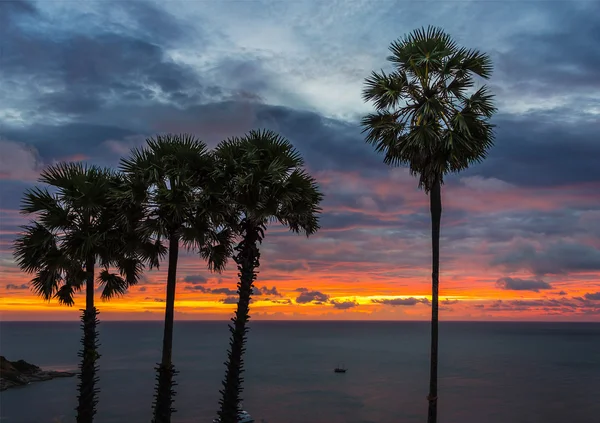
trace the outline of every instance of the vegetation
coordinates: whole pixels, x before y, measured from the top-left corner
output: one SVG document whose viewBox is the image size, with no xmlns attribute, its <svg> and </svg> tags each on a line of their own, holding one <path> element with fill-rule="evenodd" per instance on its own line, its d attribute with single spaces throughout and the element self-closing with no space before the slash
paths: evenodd
<svg viewBox="0 0 600 423">
<path fill-rule="evenodd" d="M 158 268 L 160 259 L 168 254 L 164 328 L 161 360 L 157 370 L 152 423 L 170 423 L 174 407 L 173 335 L 179 252 L 181 246 L 197 252 L 210 271 L 223 272 L 230 256 L 237 265 L 237 308 L 229 326 L 230 339 L 217 419 L 223 423 L 237 423 L 243 386 L 244 359 L 254 284 L 260 265 L 260 247 L 270 223 L 277 222 L 295 233 L 309 236 L 319 230 L 320 203 L 323 197 L 314 179 L 304 169 L 304 160 L 290 142 L 271 131 L 263 130 L 224 140 L 212 151 L 192 134 L 156 135 L 121 161 L 119 171 L 73 163 L 54 164 L 42 172 L 39 182 L 45 185 L 25 192 L 21 212 L 34 217 L 15 241 L 14 254 L 20 269 L 32 275 L 31 288 L 44 300 L 72 306 L 76 292 L 85 290 L 85 305 L 81 317 L 83 335 L 78 390 L 77 423 L 93 423 L 97 403 L 98 317 L 94 294 L 97 283 L 102 288 L 101 299 L 106 300 L 126 294 L 129 287 L 136 284 L 145 268 Z M 475 89 L 475 77 L 490 78 L 493 66 L 487 54 L 458 46 L 442 29 L 433 27 L 419 29 L 390 44 L 392 72 L 374 72 L 365 80 L 363 100 L 374 103 L 375 111 L 361 119 L 367 142 L 384 155 L 384 163 L 394 166 L 406 165 L 429 197 L 432 226 L 432 312 L 428 423 L 437 423 L 438 321 L 441 188 L 447 174 L 459 172 L 484 159 L 495 138 L 490 119 L 496 111 L 492 97 L 485 85 Z"/>
<path fill-rule="evenodd" d="M 237 286 L 239 297 L 235 314 L 229 327 L 231 334 L 225 376 L 221 393 L 219 416 L 221 423 L 237 423 L 242 389 L 243 356 L 248 331 L 249 307 L 260 258 L 259 245 L 264 238 L 269 222 L 277 221 L 294 232 L 310 235 L 316 232 L 319 227 L 318 220 L 319 206 L 322 196 L 314 179 L 303 170 L 304 161 L 290 142 L 271 131 L 251 131 L 242 138 L 232 138 L 222 142 L 216 149 L 216 174 L 215 179 L 227 194 L 234 211 L 234 228 L 242 238 L 235 248 L 234 259 L 237 265 L 239 281 Z"/>
<path fill-rule="evenodd" d="M 165 318 L 161 361 L 157 368 L 157 383 L 155 397 L 153 423 L 170 423 L 173 410 L 174 382 L 175 369 L 172 362 L 172 351 L 177 268 L 180 242 L 195 249 L 208 261 L 209 268 L 220 271 L 224 268 L 231 251 L 231 230 L 221 224 L 220 210 L 225 217 L 228 209 L 211 188 L 210 179 L 214 172 L 212 155 L 208 153 L 206 144 L 190 135 L 168 135 L 148 139 L 146 147 L 133 150 L 130 158 L 122 159 L 120 168 L 125 176 L 127 188 L 119 192 L 119 197 L 138 206 L 146 212 L 141 221 L 146 232 L 152 234 L 159 244 L 165 239 L 168 246 L 168 266 L 166 290 Z"/>
<path fill-rule="evenodd" d="M 390 45 L 391 54 L 388 59 L 395 69 L 391 72 L 374 72 L 366 80 L 363 96 L 364 100 L 373 102 L 377 112 L 366 115 L 362 121 L 367 142 L 375 146 L 376 151 L 385 153 L 384 162 L 390 165 L 408 165 L 411 173 L 419 178 L 419 185 L 430 197 L 430 208 L 432 223 L 432 303 L 431 354 L 428 423 L 436 423 L 437 417 L 438 327 L 439 265 L 439 244 L 442 207 L 441 202 L 441 188 L 446 174 L 460 171 L 484 159 L 494 140 L 493 126 L 488 122 L 496 110 L 493 104 L 493 97 L 485 86 L 473 91 L 475 75 L 488 79 L 492 71 L 492 64 L 488 55 L 481 52 L 460 47 L 441 28 L 418 29 Z"/>
<path fill-rule="evenodd" d="M 120 185 L 121 179 L 108 169 L 72 163 L 61 163 L 42 171 L 39 181 L 52 189 L 37 187 L 26 192 L 22 204 L 22 213 L 36 216 L 36 220 L 22 227 L 23 233 L 15 241 L 14 255 L 19 266 L 26 272 L 35 275 L 31 280 L 32 290 L 45 300 L 57 299 L 59 303 L 69 306 L 74 304 L 74 293 L 85 288 L 86 304 L 81 316 L 83 335 L 78 390 L 77 423 L 92 423 L 96 411 L 98 389 L 96 385 L 97 361 L 99 357 L 96 326 L 98 312 L 94 303 L 95 281 L 102 287 L 101 299 L 106 300 L 125 294 L 129 286 L 136 284 L 146 262 L 156 264 L 158 252 L 149 245 L 141 232 L 136 232 L 134 226 L 126 227 L 131 210 L 119 209 L 110 196 Z"/>
</svg>

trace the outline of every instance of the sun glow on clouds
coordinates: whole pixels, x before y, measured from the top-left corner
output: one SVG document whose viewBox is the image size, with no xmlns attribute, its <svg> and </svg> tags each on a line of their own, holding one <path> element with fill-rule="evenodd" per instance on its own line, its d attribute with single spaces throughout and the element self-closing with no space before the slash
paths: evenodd
<svg viewBox="0 0 600 423">
<path fill-rule="evenodd" d="M 458 176 L 448 177 L 443 189 L 441 292 L 441 319 L 531 319 L 600 320 L 600 165 L 597 138 L 597 64 L 586 43 L 597 33 L 598 2 L 545 3 L 520 3 L 517 16 L 514 2 L 452 2 L 425 9 L 417 2 L 392 3 L 363 1 L 295 2 L 213 2 L 162 3 L 157 2 L 121 2 L 108 9 L 100 3 L 37 2 L 39 15 L 0 13 L 0 33 L 15 50 L 6 55 L 0 80 L 0 98 L 10 93 L 11 106 L 0 105 L 0 314 L 2 319 L 77 319 L 83 296 L 71 310 L 36 298 L 26 286 L 29 278 L 16 268 L 10 250 L 19 226 L 28 220 L 17 211 L 21 192 L 32 184 L 43 166 L 63 159 L 113 165 L 154 131 L 192 132 L 212 145 L 227 136 L 238 135 L 260 124 L 283 133 L 301 150 L 325 194 L 321 231 L 307 239 L 274 224 L 261 248 L 261 266 L 250 314 L 257 319 L 429 319 L 431 262 L 429 200 L 406 169 L 389 169 L 364 141 L 357 120 L 372 108 L 360 99 L 363 80 L 371 70 L 389 69 L 387 44 L 420 25 L 441 25 L 466 46 L 489 51 L 496 67 L 490 85 L 498 100 L 497 139 L 488 159 Z M 196 254 L 183 252 L 178 266 L 177 319 L 228 319 L 235 307 L 236 273 L 233 263 L 223 275 L 211 275 Z M 103 319 L 163 319 L 166 272 L 165 263 L 160 271 L 149 272 L 121 299 L 98 303 Z M 79 57 L 89 52 L 91 65 L 87 68 Z"/>
</svg>

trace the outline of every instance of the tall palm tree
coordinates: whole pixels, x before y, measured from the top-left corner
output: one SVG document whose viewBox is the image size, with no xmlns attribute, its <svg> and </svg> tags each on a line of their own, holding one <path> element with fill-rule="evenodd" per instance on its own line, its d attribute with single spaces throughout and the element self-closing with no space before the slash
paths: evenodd
<svg viewBox="0 0 600 423">
<path fill-rule="evenodd" d="M 391 55 L 386 59 L 392 63 L 394 69 L 390 72 L 374 72 L 366 79 L 363 94 L 364 101 L 373 101 L 376 111 L 361 119 L 367 142 L 375 146 L 376 151 L 385 153 L 384 162 L 390 165 L 408 165 L 411 174 L 419 177 L 419 185 L 430 197 L 430 208 L 432 223 L 432 304 L 431 353 L 428 422 L 435 423 L 437 419 L 439 253 L 440 226 L 442 209 L 441 200 L 441 188 L 445 175 L 466 169 L 472 164 L 483 160 L 494 141 L 493 126 L 489 121 L 496 110 L 493 104 L 493 97 L 484 85 L 475 90 L 474 76 L 489 78 L 492 71 L 492 64 L 489 56 L 476 50 L 459 47 L 441 28 L 430 27 L 418 29 L 391 44 Z"/>
<path fill-rule="evenodd" d="M 122 159 L 120 167 L 126 178 L 129 188 L 121 192 L 121 196 L 130 203 L 139 205 L 146 211 L 141 225 L 159 240 L 166 240 L 168 247 L 168 266 L 166 290 L 165 317 L 161 363 L 157 367 L 157 381 L 153 417 L 153 423 L 170 423 L 173 410 L 174 384 L 173 378 L 176 372 L 172 362 L 172 350 L 177 270 L 180 242 L 197 250 L 203 258 L 207 259 L 209 269 L 219 271 L 223 269 L 230 254 L 230 231 L 219 223 L 217 213 L 211 209 L 211 205 L 218 205 L 219 201 L 213 199 L 212 191 L 207 189 L 214 169 L 212 156 L 207 151 L 206 144 L 192 136 L 185 134 L 177 135 L 167 134 L 148 139 L 146 147 L 133 150 L 130 158 Z"/>
<path fill-rule="evenodd" d="M 314 179 L 303 169 L 304 161 L 289 141 L 270 131 L 251 131 L 242 138 L 231 138 L 220 143 L 215 150 L 217 166 L 217 179 L 229 197 L 235 211 L 236 227 L 242 239 L 236 247 L 234 259 L 237 265 L 239 281 L 237 286 L 239 297 L 235 314 L 229 327 L 231 334 L 225 377 L 221 394 L 219 416 L 221 423 L 237 423 L 242 389 L 243 356 L 247 336 L 249 316 L 249 306 L 260 257 L 259 246 L 263 239 L 269 222 L 277 221 L 297 233 L 303 233 L 309 236 L 319 229 L 318 217 L 322 195 Z"/>
<path fill-rule="evenodd" d="M 92 423 L 96 411 L 97 397 L 96 378 L 98 351 L 96 326 L 98 312 L 94 303 L 95 280 L 103 287 L 101 298 L 107 300 L 124 294 L 129 286 L 136 284 L 146 261 L 157 262 L 151 248 L 142 247 L 143 237 L 132 229 L 130 233 L 126 233 L 125 227 L 119 224 L 126 220 L 119 217 L 119 208 L 110 200 L 112 190 L 119 185 L 119 177 L 109 170 L 77 163 L 60 163 L 43 170 L 38 182 L 46 184 L 52 189 L 36 187 L 25 193 L 22 205 L 22 212 L 29 215 L 34 214 L 38 219 L 23 227 L 23 232 L 15 241 L 14 255 L 20 268 L 35 275 L 31 281 L 33 291 L 46 300 L 57 299 L 59 303 L 70 306 L 74 305 L 74 293 L 85 288 L 86 304 L 81 316 L 83 332 L 80 369 L 78 402 L 76 419 L 78 423 Z M 100 270 L 95 279 L 97 266 Z"/>
</svg>

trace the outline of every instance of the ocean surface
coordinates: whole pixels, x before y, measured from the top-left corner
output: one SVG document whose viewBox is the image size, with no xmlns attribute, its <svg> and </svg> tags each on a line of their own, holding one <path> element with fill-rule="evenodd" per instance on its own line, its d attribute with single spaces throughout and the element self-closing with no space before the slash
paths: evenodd
<svg viewBox="0 0 600 423">
<path fill-rule="evenodd" d="M 427 409 L 429 324 L 423 322 L 252 322 L 246 361 L 244 407 L 261 423 L 425 423 Z M 600 324 L 574 323 L 470 323 L 448 322 L 440 326 L 440 354 L 439 423 L 600 423 Z M 162 331 L 162 322 L 102 322 L 99 327 L 101 345 L 99 402 L 96 423 L 150 423 L 155 363 L 159 360 Z M 209 423 L 216 414 L 228 340 L 227 322 L 175 322 L 174 363 L 179 372 L 173 423 Z M 0 354 L 12 360 L 23 359 L 47 369 L 72 370 L 77 368 L 80 332 L 78 323 L 38 323 L 2 322 L 0 326 Z M 32 384 L 26 387 L 1 392 L 0 413 L 2 423 L 74 422 L 77 378 L 67 378 Z M 336 374 L 332 371 L 340 363 L 349 368 L 347 374 Z"/>
</svg>

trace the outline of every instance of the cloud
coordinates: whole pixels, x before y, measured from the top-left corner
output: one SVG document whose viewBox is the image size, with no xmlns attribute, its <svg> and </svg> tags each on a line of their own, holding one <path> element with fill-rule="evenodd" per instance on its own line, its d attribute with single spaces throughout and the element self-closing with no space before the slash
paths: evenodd
<svg viewBox="0 0 600 423">
<path fill-rule="evenodd" d="M 238 297 L 234 296 L 229 296 L 221 300 L 222 303 L 227 304 L 237 304 L 239 299 Z"/>
<path fill-rule="evenodd" d="M 471 190 L 476 191 L 492 192 L 497 191 L 505 191 L 515 187 L 514 186 L 496 178 L 486 178 L 475 175 L 477 176 L 464 177 L 460 179 L 461 183 Z"/>
<path fill-rule="evenodd" d="M 195 274 L 193 275 L 188 275 L 184 277 L 183 281 L 188 283 L 197 284 L 203 284 L 207 282 L 207 278 L 204 276 L 200 274 Z"/>
<path fill-rule="evenodd" d="M 403 298 L 381 299 L 373 299 L 372 302 L 374 303 L 387 305 L 394 306 L 413 306 L 421 303 L 425 304 L 429 304 L 429 300 L 425 298 L 419 299 L 412 297 L 407 298 Z"/>
<path fill-rule="evenodd" d="M 0 154 L 0 180 L 36 181 L 43 166 L 43 163 L 36 149 L 30 145 L 24 143 L 5 140 L 0 138 L 0 150 L 3 154 Z"/>
<path fill-rule="evenodd" d="M 334 308 L 338 309 L 345 310 L 356 307 L 359 305 L 356 301 L 344 301 L 342 302 L 335 300 L 330 301 Z"/>
<path fill-rule="evenodd" d="M 233 296 L 237 295 L 237 289 L 232 289 L 223 287 L 221 288 L 211 288 L 203 286 L 198 284 L 199 285 L 195 285 L 187 286 L 184 289 L 191 291 L 198 291 L 202 293 L 220 295 L 233 295 Z"/>
<path fill-rule="evenodd" d="M 25 284 L 18 285 L 16 284 L 7 284 L 5 288 L 8 290 L 25 290 L 29 288 L 29 285 Z"/>
<path fill-rule="evenodd" d="M 322 229 L 308 240 L 271 230 L 262 248 L 269 259 L 261 273 L 270 284 L 284 281 L 310 287 L 298 290 L 296 296 L 316 292 L 325 296 L 314 280 L 352 291 L 349 281 L 363 284 L 366 273 L 376 287 L 404 278 L 411 289 L 427 277 L 430 255 L 428 236 L 430 225 L 427 197 L 417 189 L 415 180 L 402 168 L 390 169 L 365 141 L 358 122 L 361 114 L 372 109 L 359 98 L 364 77 L 385 64 L 389 41 L 403 35 L 397 32 L 398 24 L 407 31 L 432 20 L 414 4 L 294 2 L 280 10 L 275 25 L 264 13 L 273 3 L 243 3 L 233 16 L 226 3 L 207 10 L 190 1 L 175 9 L 147 1 L 63 6 L 56 2 L 0 2 L 0 37 L 4 42 L 3 69 L 0 75 L 0 97 L 12 100 L 0 105 L 0 177 L 9 177 L 0 184 L 2 232 L 0 236 L 0 259 L 11 256 L 10 243 L 23 220 L 16 213 L 23 190 L 30 187 L 44 165 L 85 153 L 87 163 L 112 166 L 147 137 L 163 131 L 191 132 L 214 146 L 219 140 L 261 127 L 276 130 L 294 142 L 325 193 Z M 442 259 L 447 272 L 461 277 L 472 295 L 488 294 L 490 283 L 503 274 L 483 279 L 490 261 L 507 272 L 530 272 L 532 280 L 546 280 L 544 276 L 599 272 L 597 240 L 600 236 L 600 145 L 597 141 L 597 121 L 600 111 L 594 37 L 598 2 L 542 6 L 534 1 L 519 6 L 519 14 L 499 3 L 464 2 L 436 7 L 434 18 L 458 40 L 478 40 L 464 45 L 489 51 L 496 67 L 491 87 L 501 108 L 495 118 L 496 142 L 487 159 L 456 176 L 449 176 L 445 185 Z M 236 297 L 232 289 L 214 292 L 210 281 L 188 281 L 184 288 L 190 292 Z M 568 292 L 581 292 L 579 277 L 564 277 L 560 286 Z M 277 289 L 255 288 L 257 299 L 281 298 Z M 202 266 L 196 257 L 183 274 L 202 275 Z M 504 23 L 492 32 L 484 30 L 497 21 Z M 323 18 L 321 26 L 310 25 L 316 15 Z M 381 25 L 365 24 L 364 15 Z"/>
<path fill-rule="evenodd" d="M 600 270 L 600 250 L 591 246 L 570 242 L 558 241 L 551 244 L 539 248 L 529 243 L 524 243 L 514 248 L 509 252 L 495 257 L 491 262 L 492 265 L 496 265 L 503 266 L 510 270 L 528 270 L 537 275 L 554 274 L 565 274 L 571 272 L 594 271 Z"/>
<path fill-rule="evenodd" d="M 600 301 L 600 292 L 595 292 L 597 293 L 586 293 L 584 296 L 585 299 L 593 301 Z"/>
<path fill-rule="evenodd" d="M 147 290 L 147 288 L 143 286 L 139 288 L 138 291 L 141 292 L 146 292 Z"/>
<path fill-rule="evenodd" d="M 501 289 L 506 290 L 523 291 L 521 290 L 539 292 L 539 290 L 552 289 L 552 286 L 548 283 L 544 281 L 540 280 L 528 280 L 524 279 L 507 277 L 503 277 L 496 281 L 496 286 Z"/>
<path fill-rule="evenodd" d="M 323 293 L 318 291 L 314 291 L 304 290 L 300 294 L 296 299 L 296 303 L 301 304 L 313 303 L 318 304 L 323 304 L 329 300 L 329 295 Z"/>
<path fill-rule="evenodd" d="M 263 287 L 254 287 L 253 290 L 253 295 L 257 296 L 264 295 L 268 295 L 277 297 L 281 297 L 282 295 L 277 289 L 275 286 L 269 288 L 265 286 Z"/>
<path fill-rule="evenodd" d="M 162 303 L 166 302 L 166 299 L 162 298 L 146 297 L 145 296 L 145 300 L 148 301 L 152 301 Z"/>
<path fill-rule="evenodd" d="M 541 311 L 547 314 L 560 314 L 571 315 L 575 314 L 588 315 L 593 315 L 600 314 L 600 304 L 585 298 L 577 297 L 572 298 L 548 299 L 518 300 L 498 300 L 487 304 L 473 305 L 477 308 L 482 308 L 488 311 L 497 312 L 504 312 Z"/>
<path fill-rule="evenodd" d="M 288 305 L 293 303 L 292 302 L 290 299 L 270 299 L 266 298 L 265 301 L 268 301 L 275 304 L 284 304 Z"/>
<path fill-rule="evenodd" d="M 221 294 L 230 295 L 232 296 L 237 295 L 237 289 L 221 288 L 213 288 L 215 289 L 210 289 L 210 291 L 206 291 L 212 294 Z"/>
<path fill-rule="evenodd" d="M 211 289 L 200 285 L 193 285 L 191 286 L 187 286 L 183 289 L 193 291 L 199 291 L 203 293 L 210 293 L 211 291 Z"/>
<path fill-rule="evenodd" d="M 286 261 L 280 260 L 273 263 L 269 263 L 269 268 L 289 272 L 291 272 L 302 269 L 305 270 L 309 270 L 307 263 L 301 260 L 297 261 Z"/>
</svg>

